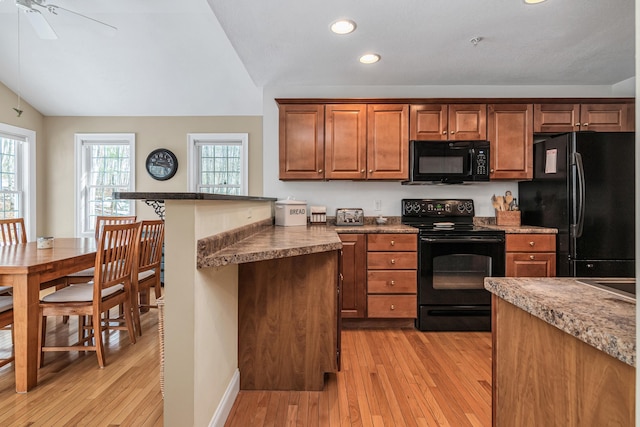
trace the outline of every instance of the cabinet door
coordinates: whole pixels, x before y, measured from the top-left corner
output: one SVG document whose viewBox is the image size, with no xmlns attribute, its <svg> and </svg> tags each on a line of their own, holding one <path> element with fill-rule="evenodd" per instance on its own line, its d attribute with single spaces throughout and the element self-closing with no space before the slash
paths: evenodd
<svg viewBox="0 0 640 427">
<path fill-rule="evenodd" d="M 366 104 L 341 104 L 334 105 L 330 104 L 325 106 L 325 179 L 366 179 L 366 150 L 367 139 L 366 114 Z"/>
<path fill-rule="evenodd" d="M 507 252 L 505 263 L 505 277 L 554 277 L 556 270 L 556 253 L 535 252 L 525 253 L 513 253 Z"/>
<path fill-rule="evenodd" d="M 410 105 L 410 117 L 409 121 L 410 131 L 410 140 L 448 140 L 447 130 L 448 108 L 447 104 L 420 104 L 420 105 Z"/>
<path fill-rule="evenodd" d="M 342 273 L 343 279 L 341 293 L 341 314 L 343 318 L 364 318 L 366 313 L 366 304 L 367 300 L 366 285 L 366 257 L 365 234 L 341 234 L 339 235 L 343 245 L 342 252 Z"/>
<path fill-rule="evenodd" d="M 490 159 L 491 179 L 533 179 L 533 104 L 494 104 L 488 106 L 488 135 L 490 142 Z"/>
<path fill-rule="evenodd" d="M 279 179 L 283 180 L 292 179 L 324 179 L 324 105 L 281 105 L 279 111 Z"/>
<path fill-rule="evenodd" d="M 534 132 L 570 132 L 580 130 L 580 104 L 534 104 Z"/>
<path fill-rule="evenodd" d="M 593 131 L 610 132 L 633 131 L 635 127 L 634 124 L 635 116 L 629 118 L 628 114 L 629 104 L 581 104 L 580 117 L 580 129 Z"/>
<path fill-rule="evenodd" d="M 487 140 L 486 104 L 452 104 L 448 106 L 448 124 L 449 140 Z"/>
<path fill-rule="evenodd" d="M 408 104 L 372 104 L 367 107 L 367 179 L 393 180 L 408 180 Z"/>
</svg>

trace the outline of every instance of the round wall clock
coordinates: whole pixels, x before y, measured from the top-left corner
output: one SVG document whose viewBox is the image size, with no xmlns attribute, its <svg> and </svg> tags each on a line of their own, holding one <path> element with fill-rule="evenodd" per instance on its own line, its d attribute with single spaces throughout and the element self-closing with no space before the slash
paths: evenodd
<svg viewBox="0 0 640 427">
<path fill-rule="evenodd" d="M 174 153 L 167 149 L 161 148 L 153 151 L 147 156 L 146 165 L 147 172 L 156 180 L 167 180 L 173 177 L 177 171 L 178 165 L 177 158 Z"/>
</svg>

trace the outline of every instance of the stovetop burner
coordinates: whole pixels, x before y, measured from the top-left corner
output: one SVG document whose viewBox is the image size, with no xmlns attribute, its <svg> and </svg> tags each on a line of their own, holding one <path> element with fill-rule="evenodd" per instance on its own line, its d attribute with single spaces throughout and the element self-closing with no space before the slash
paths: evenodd
<svg viewBox="0 0 640 427">
<path fill-rule="evenodd" d="M 421 232 L 454 233 L 472 232 L 473 233 L 490 233 L 495 231 L 478 225 L 474 227 L 473 220 L 475 213 L 473 200 L 469 199 L 402 199 L 402 212 L 401 223 L 419 228 Z"/>
</svg>

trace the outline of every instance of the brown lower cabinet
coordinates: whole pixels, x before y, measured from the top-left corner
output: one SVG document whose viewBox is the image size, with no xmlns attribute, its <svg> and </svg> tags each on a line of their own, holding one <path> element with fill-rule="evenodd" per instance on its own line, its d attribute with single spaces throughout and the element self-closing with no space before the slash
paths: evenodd
<svg viewBox="0 0 640 427">
<path fill-rule="evenodd" d="M 594 426 L 635 426 L 635 368 L 589 345 L 498 297 L 493 294 L 493 350 L 493 427 L 562 426 L 571 427 Z"/>
<path fill-rule="evenodd" d="M 344 233 L 339 235 L 343 243 L 342 267 L 343 283 L 341 296 L 342 300 L 342 318 L 379 319 L 412 319 L 417 317 L 417 236 L 413 234 L 381 233 L 361 234 L 348 234 Z"/>
<path fill-rule="evenodd" d="M 505 268 L 505 277 L 556 277 L 556 238 L 555 234 L 506 234 L 505 251 L 506 249 Z"/>
</svg>

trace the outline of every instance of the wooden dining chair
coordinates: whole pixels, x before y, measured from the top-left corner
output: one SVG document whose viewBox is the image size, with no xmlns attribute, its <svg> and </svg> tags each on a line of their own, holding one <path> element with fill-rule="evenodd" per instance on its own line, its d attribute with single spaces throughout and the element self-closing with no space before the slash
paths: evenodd
<svg viewBox="0 0 640 427">
<path fill-rule="evenodd" d="M 138 334 L 142 335 L 140 316 L 142 308 L 157 308 L 157 305 L 150 304 L 150 290 L 153 286 L 155 293 L 155 299 L 161 297 L 161 273 L 162 251 L 164 239 L 164 221 L 160 220 L 146 220 L 141 222 L 140 239 L 137 243 L 136 254 L 137 263 L 134 263 L 132 277 L 132 305 L 134 321 Z"/>
<path fill-rule="evenodd" d="M 13 344 L 13 316 L 14 318 L 13 309 L 13 296 L 0 296 L 0 329 L 6 329 L 10 326 L 12 344 Z M 5 358 L 0 358 L 0 367 L 1 367 L 15 360 L 13 347 L 12 345 L 11 355 Z"/>
<path fill-rule="evenodd" d="M 131 343 L 136 343 L 131 306 L 131 277 L 140 227 L 139 223 L 105 225 L 98 240 L 94 275 L 91 282 L 65 287 L 43 297 L 40 302 L 40 342 L 39 365 L 42 366 L 45 352 L 58 351 L 95 351 L 101 368 L 106 365 L 102 332 L 113 329 L 127 330 Z M 45 346 L 47 316 L 64 316 L 79 315 L 80 319 L 91 318 L 92 322 L 88 336 L 69 346 Z M 108 318 L 102 319 L 102 314 L 122 304 L 124 308 L 124 325 L 111 323 Z M 79 329 L 84 328 L 84 322 L 80 322 Z"/>
<path fill-rule="evenodd" d="M 95 233 L 95 237 L 97 242 L 105 225 L 136 223 L 137 218 L 136 216 L 96 216 Z M 79 283 L 86 283 L 94 276 L 94 269 L 92 267 L 87 269 L 67 275 L 64 279 L 64 285 L 69 285 Z"/>
<path fill-rule="evenodd" d="M 0 219 L 0 243 L 5 245 L 10 244 L 27 243 L 27 238 L 25 226 L 23 218 L 11 218 L 9 219 Z"/>
<path fill-rule="evenodd" d="M 9 245 L 23 243 L 27 242 L 26 230 L 23 218 L 12 218 L 8 219 L 0 219 L 0 245 Z M 13 289 L 9 286 L 0 286 L 0 295 L 5 295 Z"/>
</svg>

